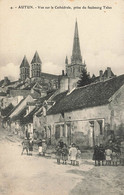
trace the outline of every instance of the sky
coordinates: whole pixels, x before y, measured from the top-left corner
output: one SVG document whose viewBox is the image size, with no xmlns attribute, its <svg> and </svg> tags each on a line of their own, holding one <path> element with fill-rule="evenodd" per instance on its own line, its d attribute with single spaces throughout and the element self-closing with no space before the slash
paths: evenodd
<svg viewBox="0 0 124 195">
<path fill-rule="evenodd" d="M 77 17 L 81 52 L 83 60 L 86 60 L 87 69 L 90 74 L 98 75 L 100 70 L 104 71 L 107 67 L 111 67 L 113 72 L 117 75 L 124 74 L 124 0 L 51 0 L 1 0 L 0 3 L 0 80 L 7 76 L 13 80 L 19 79 L 19 67 L 25 54 L 30 64 L 36 50 L 37 50 L 42 62 L 42 71 L 45 72 L 55 74 L 61 74 L 62 70 L 65 69 L 65 58 L 67 54 L 70 63 L 72 52 L 75 22 Z M 55 9 L 56 6 L 70 6 L 72 9 Z M 33 6 L 34 9 L 20 9 L 19 6 Z M 53 7 L 54 9 L 38 9 L 38 6 L 45 7 Z M 103 6 L 113 7 L 111 9 L 103 9 Z M 84 7 L 87 9 L 79 9 L 79 7 Z M 97 7 L 96 9 L 91 8 L 92 6 Z"/>
</svg>

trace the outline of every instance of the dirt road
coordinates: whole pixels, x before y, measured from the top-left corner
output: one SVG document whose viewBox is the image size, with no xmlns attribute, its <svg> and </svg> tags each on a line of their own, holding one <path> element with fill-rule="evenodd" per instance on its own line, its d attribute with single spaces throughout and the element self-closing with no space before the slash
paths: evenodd
<svg viewBox="0 0 124 195">
<path fill-rule="evenodd" d="M 112 195 L 123 195 L 124 188 L 122 184 L 124 184 L 123 173 L 123 167 L 94 167 L 92 160 L 83 160 L 80 167 L 75 167 L 68 165 L 57 165 L 55 159 L 49 159 L 37 156 L 36 152 L 31 156 L 25 155 L 21 156 L 21 145 L 18 141 L 14 141 L 8 136 L 6 132 L 0 134 L 0 155 L 1 153 L 0 160 L 0 195 L 70 195 L 105 195 L 103 194 Z"/>
</svg>

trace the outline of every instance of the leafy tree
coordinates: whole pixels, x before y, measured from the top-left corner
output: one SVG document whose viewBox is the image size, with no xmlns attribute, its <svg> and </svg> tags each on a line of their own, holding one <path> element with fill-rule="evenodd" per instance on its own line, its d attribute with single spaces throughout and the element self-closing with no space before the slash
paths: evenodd
<svg viewBox="0 0 124 195">
<path fill-rule="evenodd" d="M 86 69 L 83 69 L 79 80 L 78 79 L 77 86 L 79 87 L 87 85 L 91 83 L 92 81 L 91 76 L 90 78 L 89 72 L 88 74 Z"/>
</svg>

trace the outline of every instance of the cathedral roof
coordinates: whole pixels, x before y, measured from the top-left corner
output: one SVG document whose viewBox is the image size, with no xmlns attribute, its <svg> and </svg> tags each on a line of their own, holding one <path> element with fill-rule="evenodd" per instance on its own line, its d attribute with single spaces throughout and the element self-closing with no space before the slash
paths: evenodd
<svg viewBox="0 0 124 195">
<path fill-rule="evenodd" d="M 31 62 L 31 64 L 36 63 L 40 63 L 41 64 L 42 63 L 40 58 L 38 52 L 36 51 L 33 58 Z"/>
<path fill-rule="evenodd" d="M 20 66 L 20 68 L 23 67 L 29 67 L 29 64 L 27 59 L 25 55 Z"/>
<path fill-rule="evenodd" d="M 80 49 L 80 45 L 78 31 L 78 25 L 76 20 L 75 26 L 74 39 L 73 43 L 72 58 L 71 62 L 74 63 L 78 60 L 79 63 L 79 60 L 81 64 L 82 62 L 81 52 Z"/>
</svg>

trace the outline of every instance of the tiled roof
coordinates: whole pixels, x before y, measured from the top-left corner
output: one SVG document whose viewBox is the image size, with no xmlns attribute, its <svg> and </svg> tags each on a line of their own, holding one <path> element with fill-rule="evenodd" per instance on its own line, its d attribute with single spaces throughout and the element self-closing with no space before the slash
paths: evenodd
<svg viewBox="0 0 124 195">
<path fill-rule="evenodd" d="M 3 85 L 4 81 L 5 80 L 1 80 L 0 83 L 0 87 Z"/>
<path fill-rule="evenodd" d="M 1 115 L 3 116 L 7 116 L 7 114 L 15 107 L 11 104 L 9 104 L 6 108 L 1 110 Z"/>
<path fill-rule="evenodd" d="M 7 96 L 7 93 L 3 92 L 0 92 L 0 96 Z"/>
<path fill-rule="evenodd" d="M 122 76 L 115 77 L 111 79 L 101 82 L 91 84 L 83 87 L 77 88 L 71 93 L 70 94 L 65 96 L 65 97 L 60 98 L 60 101 L 56 102 L 56 104 L 48 111 L 48 115 L 53 114 L 61 113 L 79 109 L 84 108 L 93 107 L 107 104 L 109 103 L 109 99 L 124 83 L 124 75 L 120 75 Z"/>
<path fill-rule="evenodd" d="M 31 64 L 36 63 L 40 63 L 41 64 L 42 63 L 40 58 L 38 52 L 36 51 L 33 58 L 31 62 Z"/>
<path fill-rule="evenodd" d="M 26 90 L 30 90 L 34 87 L 35 83 L 31 83 L 22 89 Z"/>
<path fill-rule="evenodd" d="M 11 91 L 10 89 L 10 94 L 12 97 L 19 96 L 27 97 L 29 95 L 33 97 L 34 99 L 38 99 L 36 98 L 40 97 L 40 93 L 39 93 L 35 91 L 32 93 L 31 92 L 31 91 L 27 89 L 28 90 L 24 89 L 19 89 L 15 90 L 17 89 L 12 89 Z"/>
<path fill-rule="evenodd" d="M 30 95 L 33 99 L 37 99 L 41 96 L 38 92 L 34 91 L 34 93 L 30 93 Z"/>
<path fill-rule="evenodd" d="M 57 103 L 58 102 L 63 99 L 66 95 L 68 91 L 64 91 L 66 92 L 63 92 L 55 96 L 52 100 L 53 101 Z"/>
<path fill-rule="evenodd" d="M 54 79 L 60 77 L 57 75 L 46 73 L 41 72 L 41 77 L 50 78 Z"/>
<path fill-rule="evenodd" d="M 33 116 L 42 106 L 44 101 L 49 99 L 51 97 L 52 93 L 50 93 L 50 94 L 44 97 L 40 98 L 34 102 L 36 104 L 34 105 L 38 105 L 25 117 L 24 118 L 24 123 L 33 122 Z"/>
<path fill-rule="evenodd" d="M 34 108 L 27 116 L 23 118 L 23 122 L 26 123 L 32 122 L 31 123 L 33 122 L 33 116 L 35 113 L 35 111 L 36 113 L 39 108 L 38 106 Z"/>
<path fill-rule="evenodd" d="M 4 120 L 8 120 L 10 115 L 12 114 L 12 111 L 13 113 L 16 109 L 17 108 L 18 108 L 25 99 L 26 98 L 22 99 L 19 103 L 19 104 L 16 105 L 7 115 L 4 119 Z"/>
<path fill-rule="evenodd" d="M 108 77 L 108 71 L 106 69 L 103 75 L 104 77 Z M 111 74 L 111 77 L 115 76 L 113 75 L 115 74 L 111 71 L 113 70 L 110 70 Z"/>
<path fill-rule="evenodd" d="M 36 102 L 36 104 L 38 104 L 42 105 L 44 101 L 49 99 L 53 94 L 55 92 L 52 92 L 47 95 L 38 99 L 34 102 Z"/>
<path fill-rule="evenodd" d="M 20 120 L 22 123 L 23 119 L 23 118 L 26 113 L 26 106 L 18 113 L 20 114 L 15 115 L 10 119 L 13 121 Z"/>
<path fill-rule="evenodd" d="M 20 83 L 14 88 L 17 89 L 24 85 L 24 83 Z"/>
</svg>

